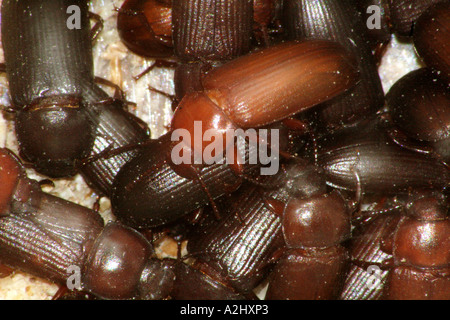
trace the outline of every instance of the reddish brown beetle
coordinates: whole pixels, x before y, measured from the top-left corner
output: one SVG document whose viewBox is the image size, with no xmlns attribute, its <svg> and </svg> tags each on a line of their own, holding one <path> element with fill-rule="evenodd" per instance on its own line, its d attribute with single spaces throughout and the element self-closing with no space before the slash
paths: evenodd
<svg viewBox="0 0 450 320">
<path fill-rule="evenodd" d="M 448 201 L 441 193 L 426 193 L 417 192 L 412 198 L 406 209 L 406 215 L 400 220 L 394 233 L 388 238 L 384 240 L 384 250 L 392 254 L 393 258 L 390 264 L 391 268 L 384 291 L 384 299 L 435 299 L 450 300 L 450 221 L 448 215 Z"/>
<path fill-rule="evenodd" d="M 188 95 L 181 102 L 173 117 L 171 128 L 188 128 L 181 123 L 188 119 L 192 122 L 209 109 L 213 110 L 219 108 L 223 110 L 224 116 L 229 118 L 236 126 L 244 128 L 261 126 L 281 120 L 305 110 L 321 102 L 332 98 L 351 88 L 357 78 L 354 61 L 341 46 L 333 42 L 316 40 L 317 41 L 288 42 L 274 46 L 234 60 L 219 68 L 212 70 L 203 81 L 204 92 Z M 196 105 L 197 101 L 203 102 Z"/>
<path fill-rule="evenodd" d="M 448 215 L 448 203 L 447 198 L 441 191 L 429 190 L 414 190 L 409 194 L 407 199 L 401 201 L 401 207 L 393 211 L 389 210 L 380 215 L 368 225 L 360 227 L 355 233 L 350 245 L 352 254 L 352 267 L 348 275 L 344 289 L 341 295 L 342 299 L 386 299 L 407 300 L 416 299 L 446 300 L 450 297 L 450 258 L 449 254 L 450 238 L 450 223 Z"/>
<path fill-rule="evenodd" d="M 384 105 L 384 95 L 374 58 L 367 40 L 367 26 L 362 20 L 354 5 L 349 0 L 284 0 L 283 5 L 283 24 L 288 38 L 301 40 L 310 39 L 324 39 L 338 42 L 350 53 L 354 56 L 358 64 L 359 80 L 355 86 L 339 97 L 328 101 L 310 112 L 309 121 L 319 122 L 318 127 L 323 131 L 335 130 L 345 126 L 353 124 L 374 114 Z"/>
<path fill-rule="evenodd" d="M 172 25 L 172 8 L 171 1 L 167 0 L 126 0 L 123 4 L 118 13 L 117 22 L 117 28 L 121 39 L 130 50 L 140 55 L 156 58 L 167 58 L 173 56 Z"/>
<path fill-rule="evenodd" d="M 240 164 L 238 160 L 227 158 L 230 166 L 225 165 L 229 170 L 208 167 L 205 163 L 211 163 L 212 157 L 204 152 L 209 144 L 204 141 L 199 144 L 195 143 L 196 131 L 196 120 L 201 123 L 201 138 L 207 130 L 214 132 L 214 136 L 223 138 L 223 145 L 216 146 L 215 155 L 224 155 L 229 148 L 235 148 L 234 140 L 227 143 L 226 130 L 267 125 L 309 108 L 321 101 L 334 97 L 353 85 L 357 77 L 354 62 L 339 45 L 328 41 L 308 41 L 304 42 L 288 42 L 237 59 L 215 69 L 206 76 L 203 84 L 206 91 L 186 95 L 179 104 L 171 123 L 171 132 L 163 139 L 149 147 L 158 150 L 156 155 L 152 152 L 147 152 L 124 167 L 116 178 L 112 200 L 113 210 L 135 226 L 137 222 L 147 225 L 164 223 L 201 206 L 208 200 L 205 186 L 226 193 L 222 183 L 226 180 L 241 179 L 243 173 L 253 167 Z M 215 171 L 223 178 L 208 183 L 220 184 L 222 187 L 205 184 L 196 187 L 199 196 L 203 193 L 203 201 L 199 198 L 183 196 L 185 202 L 161 201 L 141 193 L 150 193 L 158 197 L 170 199 L 169 189 L 177 188 L 178 183 L 184 185 L 189 180 L 198 182 L 200 170 L 206 167 L 209 174 Z M 190 153 L 191 164 L 174 164 L 172 152 L 175 146 L 181 146 Z M 185 139 L 170 146 L 170 137 L 177 128 L 190 135 Z M 168 188 L 162 181 L 166 181 L 168 175 L 180 177 Z M 203 155 L 203 161 L 197 164 L 192 160 L 195 155 Z M 171 209 L 181 205 L 184 209 L 178 213 Z M 236 175 L 233 179 L 227 175 L 232 172 Z M 152 216 L 157 218 L 152 222 Z"/>
</svg>

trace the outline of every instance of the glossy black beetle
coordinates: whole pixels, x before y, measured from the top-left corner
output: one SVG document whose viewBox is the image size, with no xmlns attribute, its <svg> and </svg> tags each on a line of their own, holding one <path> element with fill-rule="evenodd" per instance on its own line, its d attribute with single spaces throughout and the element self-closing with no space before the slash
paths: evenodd
<svg viewBox="0 0 450 320">
<path fill-rule="evenodd" d="M 139 143 L 148 139 L 147 128 L 133 116 L 124 110 L 124 102 L 112 98 L 96 85 L 96 78 L 93 73 L 92 43 L 88 9 L 86 1 L 59 1 L 4 1 L 2 7 L 2 21 L 3 43 L 10 94 L 16 113 L 16 129 L 22 156 L 33 163 L 38 171 L 52 177 L 69 176 L 81 171 L 89 185 L 102 195 L 109 195 L 113 178 L 122 165 L 137 153 L 136 149 L 108 157 L 103 151 Z M 80 9 L 80 27 L 69 28 L 70 5 Z M 89 157 L 93 157 L 83 165 L 83 161 Z M 103 152 L 104 157 L 98 157 Z"/>
<path fill-rule="evenodd" d="M 392 195 L 399 193 L 407 193 L 409 189 L 420 188 L 431 188 L 440 189 L 450 186 L 450 172 L 444 164 L 434 158 L 406 149 L 394 143 L 388 133 L 386 124 L 377 116 L 372 119 L 358 123 L 358 125 L 346 128 L 335 133 L 317 139 L 318 150 L 314 152 L 319 166 L 324 168 L 328 184 L 336 188 L 375 194 Z"/>
<path fill-rule="evenodd" d="M 430 154 L 448 165 L 450 162 L 450 89 L 445 80 L 437 74 L 430 68 L 421 68 L 405 75 L 394 84 L 389 91 L 386 97 L 388 111 L 388 115 L 394 127 L 389 131 L 394 142 L 405 148 L 422 153 Z"/>
<path fill-rule="evenodd" d="M 16 132 L 23 157 L 34 164 L 37 170 L 51 177 L 69 176 L 75 174 L 75 162 L 87 156 L 91 149 L 95 135 L 96 121 L 87 115 L 86 110 L 92 102 L 84 96 L 85 89 L 94 86 L 93 64 L 89 14 L 86 1 L 69 1 L 65 0 L 51 1 L 7 1 L 2 2 L 2 38 L 9 89 L 13 107 L 16 112 Z M 78 9 L 78 26 L 70 30 L 68 21 L 70 16 L 67 12 L 71 4 Z"/>
</svg>

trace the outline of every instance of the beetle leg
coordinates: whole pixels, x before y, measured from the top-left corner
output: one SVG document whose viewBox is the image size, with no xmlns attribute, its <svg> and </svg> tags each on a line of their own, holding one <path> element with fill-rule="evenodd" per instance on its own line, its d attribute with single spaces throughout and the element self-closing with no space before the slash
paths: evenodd
<svg viewBox="0 0 450 320">
<path fill-rule="evenodd" d="M 134 104 L 136 103 L 126 101 L 124 92 L 123 91 L 118 85 L 106 79 L 99 77 L 96 76 L 94 79 L 96 83 L 105 85 L 110 87 L 114 89 L 115 90 L 114 97 L 115 99 L 119 100 L 124 101 L 128 104 Z"/>
<path fill-rule="evenodd" d="M 47 185 L 53 188 L 55 187 L 55 185 L 53 181 L 49 179 L 43 179 L 38 182 L 40 187 L 42 187 Z"/>
<path fill-rule="evenodd" d="M 172 69 L 177 67 L 178 65 L 178 63 L 176 62 L 158 59 L 159 60 L 155 60 L 153 64 L 149 67 L 136 76 L 133 77 L 134 80 L 137 81 L 141 78 L 146 74 L 153 70 L 155 68 L 167 68 Z"/>
<path fill-rule="evenodd" d="M 268 262 L 268 264 L 276 263 L 285 253 L 289 249 L 285 246 L 281 246 L 283 247 L 278 248 L 272 255 L 269 259 Z"/>
<path fill-rule="evenodd" d="M 363 225 L 368 223 L 380 215 L 385 214 L 389 214 L 397 210 L 401 209 L 404 205 L 400 204 L 389 208 L 381 209 L 377 210 L 361 211 L 356 215 L 353 216 L 352 221 L 353 224 Z"/>
<path fill-rule="evenodd" d="M 361 211 L 361 204 L 363 195 L 361 179 L 360 180 L 360 175 L 358 171 L 355 167 L 356 167 L 357 163 L 356 162 L 351 170 L 351 171 L 354 175 L 356 181 L 356 185 L 354 199 L 352 202 L 351 207 L 352 207 L 351 212 L 352 210 L 354 217 L 358 212 L 358 215 Z"/>
<path fill-rule="evenodd" d="M 390 40 L 385 42 L 379 43 L 377 45 L 373 51 L 373 55 L 374 55 L 377 66 L 379 66 L 384 55 L 387 50 Z"/>
<path fill-rule="evenodd" d="M 165 97 L 171 101 L 172 103 L 173 104 L 175 100 L 175 95 L 170 94 L 163 91 L 155 88 L 151 86 L 148 86 L 148 90 L 149 90 L 156 93 L 161 95 Z"/>
<path fill-rule="evenodd" d="M 359 212 L 361 209 L 362 193 L 362 186 L 360 177 L 359 173 L 357 169 L 354 169 L 354 172 L 356 180 L 356 181 L 355 200 L 354 200 L 357 207 Z"/>
<path fill-rule="evenodd" d="M 403 133 L 394 128 L 392 129 L 387 129 L 387 133 L 388 135 L 394 143 L 405 149 L 420 153 L 429 155 L 439 161 L 444 165 L 448 167 L 449 166 L 444 160 L 441 155 L 440 155 L 435 152 L 433 147 L 424 142 L 412 139 L 408 137 Z"/>
<path fill-rule="evenodd" d="M 388 129 L 387 132 L 388 136 L 392 139 L 392 141 L 401 147 L 412 151 L 427 154 L 432 154 L 433 152 L 432 148 L 423 144 L 422 144 L 418 141 L 414 141 L 408 137 L 400 131 L 396 129 Z"/>
<path fill-rule="evenodd" d="M 57 292 L 52 296 L 51 300 L 58 300 L 65 296 L 68 292 L 69 291 L 66 285 L 61 285 L 60 287 L 59 285 Z"/>
<path fill-rule="evenodd" d="M 105 105 L 110 108 L 115 107 L 119 107 L 123 109 L 124 109 L 124 104 L 132 105 L 134 110 L 136 106 L 136 103 L 128 101 L 118 98 L 108 98 L 103 100 L 96 102 L 96 104 L 98 104 Z M 150 136 L 150 129 L 148 123 L 147 123 L 143 120 L 134 114 L 129 112 L 125 112 L 124 116 L 139 124 L 141 127 L 147 131 L 147 135 Z"/>
<path fill-rule="evenodd" d="M 4 278 L 10 275 L 14 272 L 14 269 L 11 268 L 5 265 L 1 264 L 0 265 L 0 278 Z"/>
<path fill-rule="evenodd" d="M 93 211 L 97 213 L 99 213 L 100 209 L 100 201 L 102 197 L 102 196 L 97 195 L 96 198 L 96 199 L 93 205 Z"/>
<path fill-rule="evenodd" d="M 103 30 L 104 24 L 103 20 L 100 15 L 96 14 L 92 12 L 89 12 L 89 18 L 95 21 L 95 23 L 90 32 L 91 41 L 94 42 L 96 41 L 101 31 Z"/>
<path fill-rule="evenodd" d="M 381 250 L 386 253 L 391 255 L 393 254 L 394 246 L 394 236 L 396 232 L 390 232 L 390 230 L 385 230 L 380 240 L 380 250 Z M 403 216 L 397 224 L 397 226 L 402 224 L 401 223 L 406 219 Z"/>
<path fill-rule="evenodd" d="M 143 147 L 153 140 L 149 139 L 150 140 L 139 143 L 131 144 L 125 146 L 114 148 L 113 149 L 114 142 L 112 142 L 104 149 L 100 152 L 94 155 L 91 155 L 85 158 L 80 160 L 79 163 L 80 167 L 82 167 L 88 164 L 96 161 L 103 158 L 103 159 L 110 158 L 122 153 Z"/>
<path fill-rule="evenodd" d="M 203 190 L 207 196 L 212 207 L 214 213 L 217 219 L 218 220 L 222 219 L 218 209 L 213 197 L 211 195 L 206 185 L 200 175 L 197 168 L 193 167 L 191 167 L 192 170 L 195 176 L 195 180 L 196 178 L 199 182 Z"/>
<path fill-rule="evenodd" d="M 267 26 L 260 23 L 257 23 L 254 27 L 254 33 L 256 41 L 260 46 L 265 47 L 269 47 L 270 45 L 269 34 L 269 30 Z"/>
</svg>

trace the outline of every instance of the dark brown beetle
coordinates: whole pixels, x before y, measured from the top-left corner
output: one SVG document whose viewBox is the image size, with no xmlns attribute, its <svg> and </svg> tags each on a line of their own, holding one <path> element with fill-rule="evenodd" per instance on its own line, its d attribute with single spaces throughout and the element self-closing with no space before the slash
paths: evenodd
<svg viewBox="0 0 450 320">
<path fill-rule="evenodd" d="M 367 121 L 361 122 L 356 126 L 346 128 L 335 133 L 317 139 L 318 150 L 314 152 L 318 165 L 324 168 L 328 184 L 339 189 L 358 190 L 362 193 L 389 195 L 408 192 L 409 189 L 420 188 L 440 188 L 448 187 L 450 182 L 450 173 L 447 166 L 433 158 L 407 149 L 397 145 L 387 133 L 386 124 L 376 117 Z"/>
<path fill-rule="evenodd" d="M 448 164 L 450 163 L 450 88 L 443 79 L 436 75 L 431 68 L 422 68 L 411 72 L 404 76 L 393 85 L 386 96 L 387 106 L 389 110 L 389 116 L 395 127 L 391 132 L 392 137 L 396 143 L 403 147 L 411 149 L 423 153 L 428 153 L 435 156 L 440 160 Z"/>
<path fill-rule="evenodd" d="M 113 211 L 123 223 L 139 228 L 146 228 L 169 224 L 182 216 L 187 214 L 210 203 L 214 204 L 215 199 L 235 191 L 246 178 L 252 180 L 261 169 L 261 163 L 250 163 L 250 154 L 256 154 L 256 149 L 252 143 L 240 144 L 235 153 L 245 154 L 245 163 L 238 163 L 238 159 L 232 164 L 220 163 L 209 165 L 198 171 L 187 165 L 183 169 L 183 165 L 175 166 L 170 159 L 171 155 L 170 151 L 173 146 L 171 139 L 171 132 L 147 144 L 142 149 L 141 154 L 134 159 L 121 170 L 114 181 L 114 190 L 112 200 Z M 288 153 L 293 152 L 298 146 L 286 145 L 290 130 L 278 124 L 268 129 L 279 130 L 279 149 Z M 268 143 L 275 142 L 268 136 Z M 275 162 L 281 159 L 273 157 Z"/>
<path fill-rule="evenodd" d="M 89 154 L 94 139 L 96 124 L 85 112 L 91 103 L 83 95 L 85 88 L 94 85 L 92 50 L 87 2 L 74 0 L 42 1 L 11 1 L 7 0 L 2 2 L 2 41 L 11 100 L 15 113 L 16 132 L 23 157 L 34 164 L 37 170 L 52 177 L 68 176 L 75 174 L 74 163 Z M 69 24 L 70 16 L 67 12 L 71 4 L 79 10 L 77 18 L 80 25 L 72 29 Z"/>
<path fill-rule="evenodd" d="M 431 7 L 420 16 L 415 25 L 413 37 L 416 50 L 428 67 L 434 67 L 442 77 L 445 77 L 447 82 L 450 81 L 450 51 L 448 41 L 450 34 L 450 2 L 445 1 Z"/>
<path fill-rule="evenodd" d="M 335 190 L 328 192 L 324 176 L 318 168 L 311 165 L 309 168 L 304 169 L 308 174 L 303 173 L 307 178 L 304 183 L 307 187 L 298 185 L 298 190 L 294 190 L 282 213 L 282 230 L 286 249 L 271 273 L 269 283 L 265 299 L 270 300 L 324 300 L 337 299 L 342 289 L 349 260 L 347 249 L 343 247 L 342 243 L 351 237 L 351 219 L 350 208 L 340 193 Z"/>
<path fill-rule="evenodd" d="M 384 95 L 376 64 L 366 37 L 367 29 L 354 5 L 348 0 L 285 0 L 283 4 L 283 24 L 289 39 L 325 39 L 338 42 L 357 59 L 360 79 L 356 86 L 344 94 L 323 104 L 314 110 L 309 117 L 317 121 L 327 130 L 334 130 L 347 125 L 353 124 L 374 114 L 384 105 Z"/>
<path fill-rule="evenodd" d="M 173 102 L 174 107 L 187 92 L 202 90 L 201 79 L 205 72 L 213 67 L 250 51 L 253 19 L 253 0 L 235 0 L 229 1 L 207 0 L 197 1 L 175 0 L 171 2 L 154 0 L 146 1 L 127 0 L 119 10 L 118 21 L 119 34 L 126 45 L 133 51 L 139 54 L 157 59 L 176 60 L 176 63 L 158 60 L 148 69 L 144 73 L 158 66 L 176 67 L 174 83 L 175 83 L 175 96 Z"/>
<path fill-rule="evenodd" d="M 186 93 L 201 90 L 202 75 L 211 68 L 249 52 L 251 48 L 251 43 L 253 20 L 253 0 L 210 1 L 175 0 L 172 2 L 173 8 L 173 35 L 175 54 L 182 64 L 175 71 L 174 79 L 176 96 L 176 101 L 180 101 Z M 187 87 L 185 83 L 189 83 L 191 87 Z"/>
<path fill-rule="evenodd" d="M 173 144 L 170 132 L 143 147 L 140 154 L 123 166 L 114 180 L 111 201 L 113 213 L 122 222 L 135 228 L 150 228 L 169 223 L 209 203 L 210 201 L 235 190 L 240 185 L 242 178 L 235 174 L 230 166 L 225 164 L 214 164 L 206 167 L 200 172 L 187 168 L 191 173 L 182 175 L 177 172 L 183 169 L 181 165 L 179 170 L 174 170 L 170 160 Z M 258 164 L 251 165 L 247 163 L 240 174 L 252 175 L 255 170 L 259 168 Z"/>
<path fill-rule="evenodd" d="M 227 141 L 226 134 L 231 129 L 258 127 L 273 123 L 310 107 L 319 102 L 339 94 L 354 83 L 356 76 L 353 62 L 338 44 L 326 41 L 309 41 L 284 43 L 235 60 L 221 67 L 215 69 L 207 75 L 203 84 L 205 91 L 186 95 L 179 104 L 171 123 L 171 132 L 153 143 L 146 152 L 122 168 L 115 181 L 112 202 L 113 211 L 119 218 L 135 227 L 153 226 L 168 222 L 206 204 L 210 199 L 227 193 L 227 189 L 234 190 L 237 182 L 241 181 L 242 177 L 262 164 L 244 165 L 238 163 L 238 159 L 230 166 L 226 164 L 208 166 L 212 159 L 211 155 L 206 155 L 200 163 L 191 160 L 191 164 L 174 164 L 172 154 L 175 146 L 181 146 L 190 153 L 190 157 L 197 155 L 204 155 L 208 144 L 204 141 L 199 144 L 195 142 L 196 130 L 196 121 L 202 122 L 201 135 L 212 129 L 216 136 L 230 144 L 217 147 L 215 156 L 223 155 L 231 148 L 236 148 L 233 142 Z M 178 139 L 179 143 L 175 144 L 169 140 L 177 128 L 189 133 L 190 138 Z M 173 201 L 175 194 L 170 192 L 177 190 L 181 192 L 181 185 L 189 193 L 177 193 L 178 201 Z M 227 163 L 233 162 L 228 158 Z"/>
<path fill-rule="evenodd" d="M 188 253 L 196 258 L 194 267 L 202 270 L 206 270 L 217 277 L 222 282 L 242 293 L 249 293 L 266 277 L 271 267 L 276 260 L 277 252 L 284 246 L 281 224 L 281 217 L 283 209 L 291 194 L 297 192 L 308 192 L 311 185 L 308 181 L 310 173 L 307 163 L 288 163 L 284 169 L 274 176 L 266 176 L 261 181 L 261 186 L 256 186 L 250 183 L 240 189 L 229 198 L 221 201 L 226 215 L 221 219 L 214 221 L 196 229 L 188 240 Z"/>
<path fill-rule="evenodd" d="M 347 245 L 350 249 L 351 262 L 343 288 L 340 294 L 340 299 L 347 300 L 378 300 L 382 297 L 385 284 L 389 271 L 381 268 L 384 262 L 392 258 L 392 254 L 383 251 L 382 242 L 387 236 L 393 233 L 401 218 L 401 213 L 398 209 L 393 211 L 389 210 L 387 214 L 380 214 L 372 221 L 367 224 L 359 225 L 353 230 L 351 240 Z"/>
<path fill-rule="evenodd" d="M 189 1 L 174 0 L 172 4 L 173 16 L 172 20 L 173 28 L 173 38 L 175 54 L 182 62 L 207 61 L 225 61 L 239 56 L 246 53 L 250 50 L 250 42 L 253 18 L 253 1 L 249 0 L 213 1 Z"/>
<path fill-rule="evenodd" d="M 102 298 L 115 299 L 143 298 L 148 299 L 157 299 L 166 298 L 171 290 L 174 279 L 173 261 L 152 258 L 153 248 L 141 234 L 130 228 L 115 222 L 109 222 L 105 227 L 101 216 L 89 209 L 41 191 L 38 182 L 27 178 L 23 166 L 8 149 L 0 149 L 0 178 L 2 182 L 0 202 L 0 261 L 9 266 L 63 285 L 79 285 L 78 290 L 86 291 Z"/>
<path fill-rule="evenodd" d="M 392 26 L 394 32 L 401 36 L 408 37 L 412 36 L 414 28 L 415 30 L 414 24 L 423 12 L 425 12 L 428 8 L 434 4 L 447 1 L 448 0 L 388 0 L 390 13 L 390 19 Z"/>
<path fill-rule="evenodd" d="M 123 100 L 111 100 L 104 91 L 94 86 L 85 91 L 85 97 L 90 96 L 93 101 L 105 100 L 105 103 L 93 105 L 88 113 L 90 117 L 94 117 L 98 121 L 95 134 L 95 139 L 89 156 L 77 166 L 86 183 L 99 195 L 104 196 L 111 196 L 113 182 L 115 177 L 124 164 L 136 156 L 139 152 L 139 144 L 148 142 L 150 133 L 147 125 L 126 110 Z"/>
<path fill-rule="evenodd" d="M 3 4 L 3 18 L 2 29 L 4 33 L 3 42 L 11 97 L 16 111 L 16 130 L 23 157 L 33 162 L 37 170 L 52 177 L 72 175 L 81 170 L 87 182 L 98 194 L 109 195 L 113 178 L 122 165 L 136 154 L 136 150 L 100 158 L 96 157 L 104 151 L 141 142 L 148 139 L 149 132 L 145 126 L 132 115 L 124 110 L 126 104 L 119 99 L 113 99 L 95 84 L 98 79 L 93 76 L 92 48 L 87 7 L 86 1 L 39 1 L 23 1 L 19 3 L 6 0 Z M 81 14 L 81 22 L 80 29 L 69 29 L 67 25 L 70 16 L 65 12 L 70 5 L 80 6 Z M 83 166 L 83 159 L 90 157 L 94 157 Z M 39 39 L 38 34 L 45 35 L 44 41 Z M 30 26 L 23 31 L 23 24 Z M 31 48 L 30 43 L 38 42 Z M 21 15 L 27 18 L 20 20 Z"/>
</svg>

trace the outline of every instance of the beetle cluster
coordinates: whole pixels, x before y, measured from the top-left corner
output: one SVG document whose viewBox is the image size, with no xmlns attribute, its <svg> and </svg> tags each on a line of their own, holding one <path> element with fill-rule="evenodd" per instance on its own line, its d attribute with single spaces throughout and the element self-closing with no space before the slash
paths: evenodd
<svg viewBox="0 0 450 320">
<path fill-rule="evenodd" d="M 21 160 L 7 149 L 1 149 L 0 262 L 55 282 L 64 287 L 73 279 L 76 289 L 106 299 L 256 299 L 254 289 L 266 280 L 268 284 L 266 299 L 402 299 L 417 298 L 448 299 L 450 295 L 450 226 L 446 193 L 450 181 L 449 156 L 450 149 L 448 51 L 445 39 L 448 34 L 449 1 L 415 1 L 413 5 L 398 1 L 262 1 L 258 0 L 206 1 L 127 0 L 117 10 L 117 27 L 123 43 L 134 53 L 157 59 L 151 67 L 175 67 L 173 111 L 168 132 L 151 140 L 147 124 L 126 110 L 129 103 L 116 85 L 93 75 L 92 43 L 98 30 L 89 26 L 91 14 L 85 1 L 66 0 L 50 1 L 2 0 L 2 39 L 11 103 Z M 51 179 L 80 174 L 97 195 L 109 198 L 116 221 L 105 224 L 97 212 L 43 192 L 40 185 L 25 174 L 24 162 Z M 414 37 L 414 44 L 427 66 L 403 77 L 384 95 L 374 53 L 393 33 Z M 188 256 L 176 259 L 158 259 L 153 247 L 156 233 L 187 242 Z M 381 26 L 369 39 L 362 9 L 374 2 L 380 9 Z M 269 169 L 261 149 L 273 155 L 277 171 L 267 176 L 261 174 Z M 375 208 L 362 212 L 362 203 L 376 199 Z M 116 89 L 113 97 L 100 88 L 106 85 Z M 379 271 L 375 286 L 368 270 Z M 174 133 L 183 135 L 183 139 L 174 140 Z M 80 21 L 70 26 L 68 18 Z M 68 270 L 77 270 L 74 278 Z M 75 8 L 71 17 L 68 8 Z"/>
</svg>

